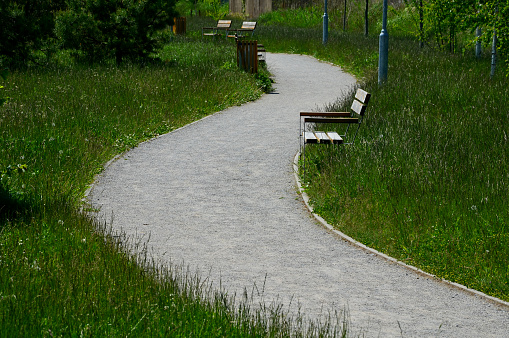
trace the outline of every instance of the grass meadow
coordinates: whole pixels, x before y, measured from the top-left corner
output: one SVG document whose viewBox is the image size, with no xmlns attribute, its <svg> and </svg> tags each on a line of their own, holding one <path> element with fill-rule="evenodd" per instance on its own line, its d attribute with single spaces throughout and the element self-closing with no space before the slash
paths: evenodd
<svg viewBox="0 0 509 338">
<path fill-rule="evenodd" d="M 143 141 L 227 107 L 260 97 L 261 80 L 237 70 L 232 42 L 201 40 L 200 28 L 215 22 L 210 18 L 188 18 L 187 37 L 174 37 L 160 53 L 159 61 L 142 65 L 78 65 L 63 54 L 47 65 L 11 71 L 0 94 L 10 99 L 0 110 L 0 336 L 348 336 L 348 320 L 341 316 L 328 323 L 305 323 L 299 318 L 288 317 L 280 306 L 253 305 L 217 290 L 182 266 L 163 266 L 146 255 L 131 256 L 141 250 L 124 246 L 127 239 L 82 213 L 84 193 L 106 161 Z M 383 87 L 377 84 L 378 35 L 375 18 L 371 35 L 366 39 L 353 19 L 346 33 L 341 31 L 341 22 L 331 13 L 331 30 L 328 44 L 323 46 L 318 10 L 293 15 L 290 11 L 259 18 L 256 38 L 270 51 L 308 54 L 339 65 L 358 77 L 360 86 L 373 94 L 367 116 L 355 145 L 346 147 L 308 147 L 306 187 L 316 211 L 339 229 L 370 246 L 437 275 L 509 301 L 508 156 L 508 79 L 499 74 L 490 80 L 488 54 L 478 61 L 470 53 L 450 54 L 428 47 L 420 49 L 414 38 L 390 30 L 389 80 Z M 347 110 L 354 91 L 343 100 L 328 105 L 325 110 Z M 404 28 L 406 23 L 391 14 L 390 21 Z"/>
<path fill-rule="evenodd" d="M 231 42 L 194 40 L 192 30 L 187 38 L 175 37 L 164 47 L 156 61 L 142 65 L 128 64 L 121 66 L 106 63 L 90 66 L 76 64 L 63 53 L 46 65 L 10 71 L 1 94 L 10 98 L 0 109 L 0 203 L 0 336 L 81 336 L 247 336 L 288 335 L 295 331 L 303 335 L 330 334 L 344 330 L 330 325 L 311 324 L 304 328 L 302 320 L 287 317 L 281 307 L 254 304 L 257 310 L 250 309 L 249 300 L 239 299 L 211 287 L 208 282 L 186 270 L 186 266 L 164 266 L 144 254 L 133 256 L 131 252 L 146 252 L 142 242 L 126 248 L 127 239 L 87 216 L 82 199 L 94 177 L 108 160 L 145 140 L 170 131 L 226 107 L 255 99 L 262 94 L 260 80 L 239 70 L 236 65 L 234 48 Z"/>
<path fill-rule="evenodd" d="M 433 274 L 509 301 L 509 142 L 509 78 L 504 76 L 501 63 L 494 78 L 490 78 L 490 49 L 487 45 L 482 59 L 475 59 L 473 49 L 465 43 L 462 53 L 452 54 L 429 45 L 422 49 L 415 38 L 390 26 L 390 22 L 399 22 L 399 27 L 407 25 L 390 16 L 388 29 L 390 36 L 388 82 L 379 87 L 377 75 L 379 30 L 366 37 L 361 29 L 344 32 L 338 28 L 331 30 L 327 46 L 322 46 L 322 30 L 319 23 L 302 27 L 303 18 L 294 23 L 288 13 L 283 26 L 274 13 L 261 18 L 260 40 L 272 51 L 308 54 L 339 65 L 357 76 L 360 86 L 372 94 L 365 121 L 353 146 L 307 146 L 305 185 L 315 211 L 340 230 L 365 244 Z M 322 108 L 329 111 L 348 111 L 354 96 L 353 90 L 343 99 Z"/>
</svg>

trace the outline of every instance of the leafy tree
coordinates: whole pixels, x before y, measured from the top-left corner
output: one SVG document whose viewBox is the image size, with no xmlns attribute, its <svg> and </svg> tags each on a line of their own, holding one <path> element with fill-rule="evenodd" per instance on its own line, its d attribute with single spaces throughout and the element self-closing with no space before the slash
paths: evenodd
<svg viewBox="0 0 509 338">
<path fill-rule="evenodd" d="M 477 8 L 478 8 L 477 14 L 473 17 L 473 21 L 481 27 L 484 27 L 483 32 L 485 40 L 489 40 L 496 33 L 497 47 L 499 54 L 506 63 L 506 73 L 509 77 L 509 0 L 487 0 L 485 1 L 479 1 Z"/>
<path fill-rule="evenodd" d="M 45 54 L 50 51 L 54 36 L 53 32 L 54 28 L 54 12 L 65 8 L 65 4 L 64 0 L 14 0 L 10 1 L 2 0 L 0 3 L 0 21 L 2 25 L 2 29 L 0 29 L 0 54 L 4 64 L 9 65 L 22 65 L 32 61 L 37 62 L 37 54 Z"/>
<path fill-rule="evenodd" d="M 481 38 L 486 45 L 491 42 L 494 32 L 496 32 L 497 40 L 497 51 L 501 59 L 505 60 L 507 76 L 509 74 L 509 0 L 405 0 L 406 6 L 412 6 L 417 9 L 419 26 L 419 38 L 422 43 L 427 40 L 435 39 L 438 45 L 453 52 L 455 51 L 456 37 L 459 32 L 466 32 L 474 36 L 477 29 L 483 32 Z M 472 42 L 479 38 L 474 37 Z"/>
<path fill-rule="evenodd" d="M 68 0 L 68 9 L 57 14 L 55 31 L 64 48 L 72 49 L 84 55 L 88 61 L 97 61 L 106 58 L 115 58 L 116 62 L 120 63 L 126 59 L 134 60 L 146 58 L 160 45 L 155 33 L 173 24 L 175 0 Z"/>
<path fill-rule="evenodd" d="M 506 0 L 505 3 L 500 5 L 499 10 L 499 14 L 500 20 L 497 21 L 498 34 L 500 43 L 499 48 L 503 57 L 505 58 L 506 66 L 506 74 L 509 78 L 509 0 Z"/>
<path fill-rule="evenodd" d="M 198 3 L 198 7 L 200 11 L 204 13 L 205 15 L 210 16 L 216 20 L 223 19 L 229 12 L 229 8 L 228 3 L 224 3 L 220 0 L 200 0 Z"/>
<path fill-rule="evenodd" d="M 509 0 L 469 0 L 470 11 L 465 13 L 465 18 L 461 21 L 463 30 L 467 31 L 473 35 L 475 30 L 479 29 L 483 34 L 479 37 L 476 35 L 476 39 L 482 39 L 487 45 L 491 42 L 496 32 L 497 52 L 506 62 L 506 69 L 508 77 L 509 75 Z"/>
<path fill-rule="evenodd" d="M 464 21 L 473 13 L 475 0 L 429 0 L 423 4 L 424 18 L 424 35 L 428 37 L 434 37 L 438 45 L 444 48 L 448 48 L 451 52 L 455 51 L 457 33 L 464 28 Z"/>
</svg>

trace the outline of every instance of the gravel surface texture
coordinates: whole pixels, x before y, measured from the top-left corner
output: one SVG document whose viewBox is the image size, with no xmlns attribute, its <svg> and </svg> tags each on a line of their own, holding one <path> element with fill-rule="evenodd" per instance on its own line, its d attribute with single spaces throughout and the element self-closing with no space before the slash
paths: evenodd
<svg viewBox="0 0 509 338">
<path fill-rule="evenodd" d="M 276 299 L 292 312 L 299 309 L 310 318 L 321 318 L 330 311 L 349 309 L 352 333 L 361 332 L 370 337 L 509 337 L 509 311 L 485 300 L 416 273 L 343 241 L 316 221 L 308 211 L 296 187 L 292 164 L 299 147 L 299 111 L 314 109 L 333 102 L 355 84 L 356 79 L 334 66 L 302 55 L 267 54 L 267 63 L 276 80 L 274 93 L 265 95 L 257 101 L 225 110 L 175 131 L 144 143 L 110 163 L 95 183 L 89 195 L 90 203 L 101 210 L 97 217 L 107 220 L 113 219 L 113 227 L 147 242 L 154 259 L 173 264 L 185 264 L 215 285 L 220 285 L 230 294 L 242 295 L 245 289 L 264 288 L 263 298 L 269 302 Z"/>
</svg>

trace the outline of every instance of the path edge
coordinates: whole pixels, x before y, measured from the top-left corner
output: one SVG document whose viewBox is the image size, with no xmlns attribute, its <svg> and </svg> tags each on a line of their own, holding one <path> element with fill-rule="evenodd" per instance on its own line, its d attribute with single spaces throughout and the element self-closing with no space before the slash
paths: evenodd
<svg viewBox="0 0 509 338">
<path fill-rule="evenodd" d="M 115 156 L 102 165 L 101 172 L 94 175 L 93 179 L 89 185 L 81 199 L 82 203 L 81 209 L 83 212 L 83 205 L 89 204 L 89 197 L 95 187 L 98 180 L 112 164 L 121 158 L 126 156 L 130 152 L 146 143 L 152 142 L 159 138 L 164 137 L 169 134 L 176 132 L 189 127 L 204 120 L 212 117 L 217 114 L 221 113 L 234 106 L 230 106 L 220 111 L 215 112 L 177 128 L 143 141 L 137 144 L 133 147 L 115 155 Z M 241 105 L 256 101 L 259 99 L 252 101 L 247 101 Z"/>
<path fill-rule="evenodd" d="M 298 151 L 295 156 L 293 162 L 293 172 L 298 191 L 302 198 L 308 210 L 320 224 L 326 228 L 330 232 L 352 245 L 389 262 L 396 264 L 424 277 L 435 280 L 447 286 L 477 297 L 484 299 L 490 303 L 506 310 L 509 310 L 509 302 L 500 299 L 486 294 L 477 290 L 469 288 L 461 284 L 437 277 L 414 266 L 410 265 L 369 247 L 336 229 L 320 216 L 314 212 L 313 208 L 310 204 L 310 198 L 304 190 L 298 174 L 298 161 L 301 153 Z"/>
</svg>

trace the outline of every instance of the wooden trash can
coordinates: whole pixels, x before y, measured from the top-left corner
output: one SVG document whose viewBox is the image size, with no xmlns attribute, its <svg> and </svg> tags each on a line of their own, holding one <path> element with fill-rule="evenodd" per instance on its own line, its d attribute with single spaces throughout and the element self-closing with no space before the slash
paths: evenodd
<svg viewBox="0 0 509 338">
<path fill-rule="evenodd" d="M 186 17 L 175 17 L 174 19 L 173 32 L 174 34 L 179 35 L 185 35 L 186 33 Z"/>
<path fill-rule="evenodd" d="M 238 67 L 248 72 L 253 73 L 258 73 L 258 45 L 257 41 L 250 41 L 237 39 L 237 63 Z"/>
</svg>

